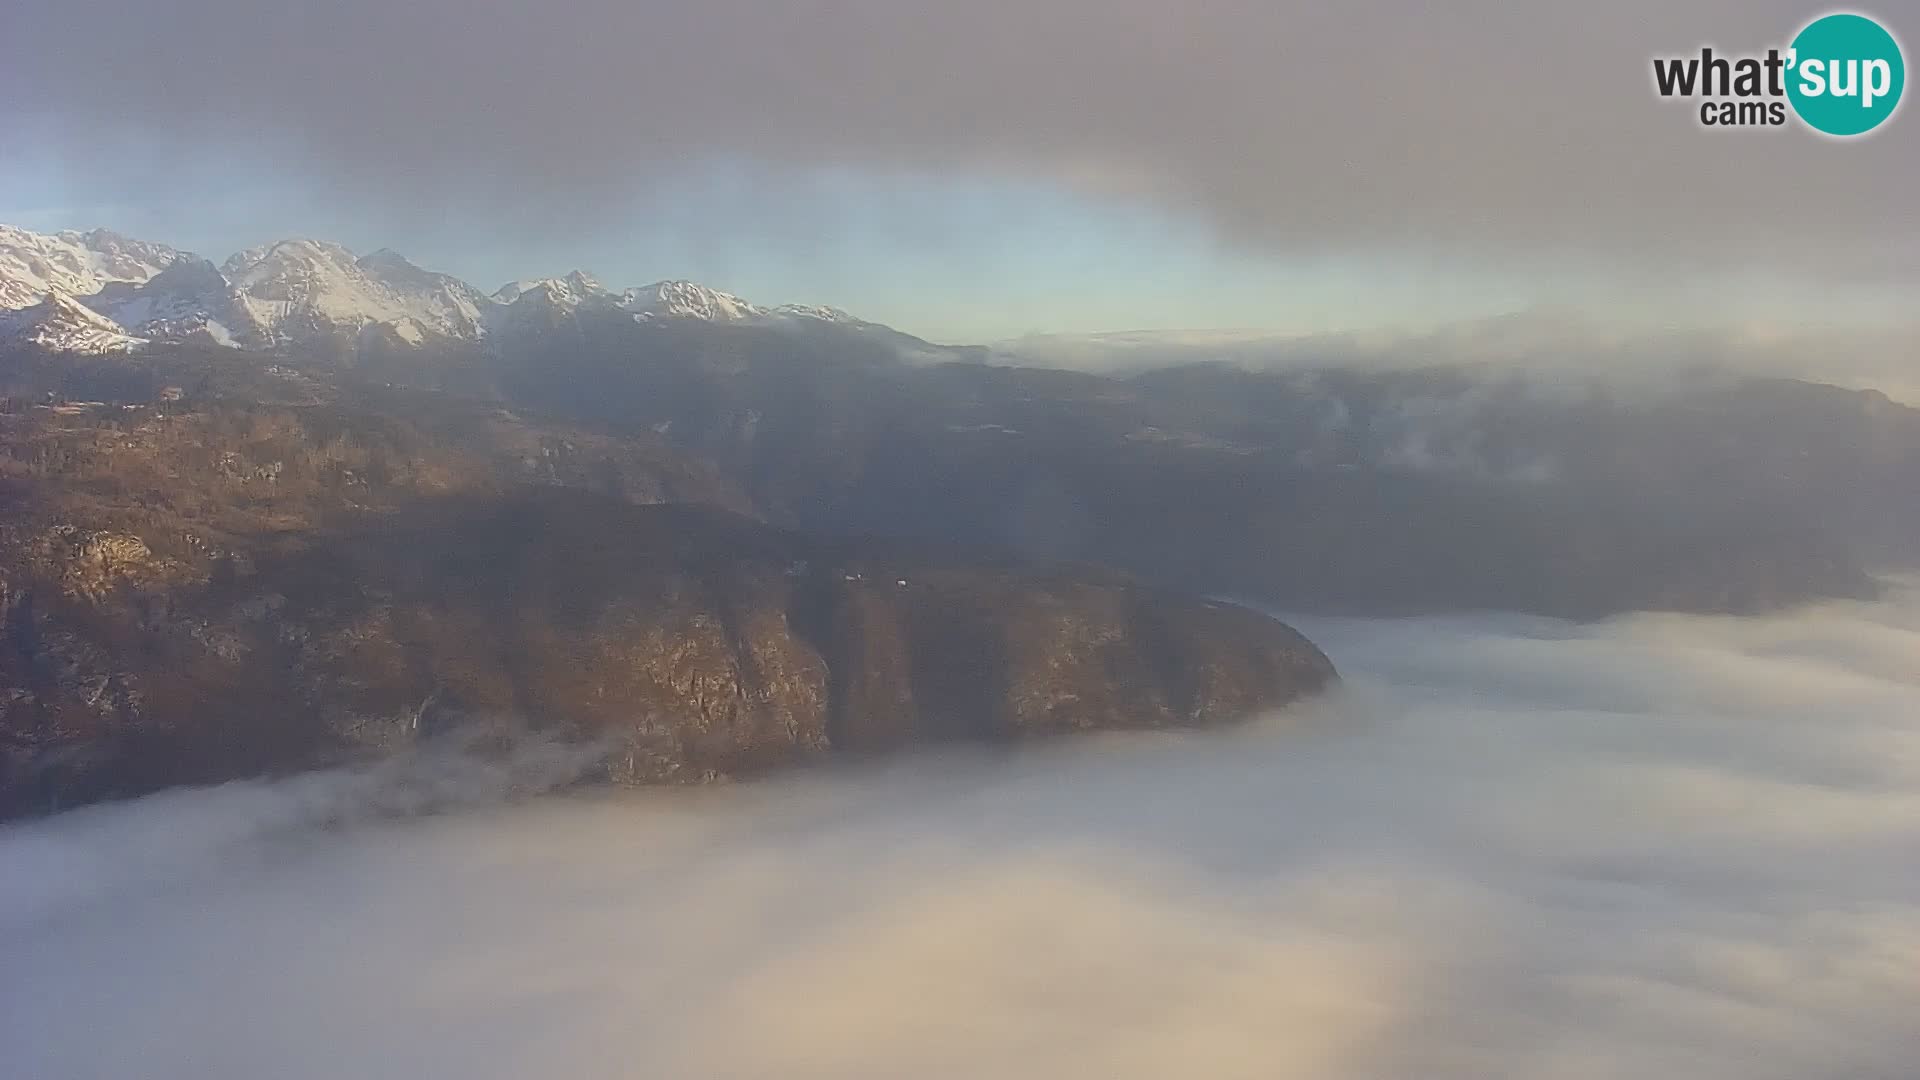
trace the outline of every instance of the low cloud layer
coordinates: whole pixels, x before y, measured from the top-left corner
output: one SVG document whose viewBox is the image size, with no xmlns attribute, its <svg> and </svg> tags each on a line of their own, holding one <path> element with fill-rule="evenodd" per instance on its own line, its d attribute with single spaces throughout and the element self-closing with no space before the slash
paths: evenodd
<svg viewBox="0 0 1920 1080">
<path fill-rule="evenodd" d="M 669 4 L 585 0 L 556 7 L 443 0 L 351 0 L 323 5 L 263 5 L 247 0 L 27 0 L 8 10 L 0 51 L 0 132 L 20 151 L 46 150 L 96 186 L 118 176 L 148 204 L 171 175 L 190 200 L 211 171 L 240 168 L 297 177 L 337 207 L 432 212 L 472 204 L 476 223 L 503 230 L 530 221 L 603 229 L 599 216 L 704 160 L 782 171 L 817 169 L 928 175 L 981 174 L 1054 182 L 1095 196 L 1141 200 L 1211 222 L 1225 241 L 1263 251 L 1402 250 L 1485 259 L 1503 269 L 1610 263 L 1642 275 L 1764 269 L 1865 281 L 1913 281 L 1916 231 L 1909 180 L 1920 171 L 1920 128 L 1908 117 L 1872 138 L 1842 145 L 1799 132 L 1704 132 L 1687 105 L 1655 98 L 1649 59 L 1713 45 L 1742 52 L 1781 44 L 1818 9 L 1784 0 L 1555 6 L 1500 3 L 1221 4 L 1005 0 L 933 5 L 861 0 L 828 4 L 729 0 Z"/>
<path fill-rule="evenodd" d="M 1300 1077 L 1905 1077 L 1920 1058 L 1920 871 L 1911 856 L 1920 837 L 1920 595 L 1884 604 L 1833 606 L 1768 620 L 1643 616 L 1587 626 L 1520 618 L 1308 622 L 1350 679 L 1340 698 L 1228 734 L 1083 739 L 1013 755 L 944 757 L 732 787 L 511 803 L 404 821 L 355 818 L 391 784 L 362 774 L 173 794 L 0 830 L 0 1033 L 11 1075 L 265 1076 Z"/>
<path fill-rule="evenodd" d="M 1450 367 L 1499 374 L 1651 386 L 1718 372 L 1796 378 L 1853 388 L 1872 388 L 1907 403 L 1920 403 L 1920 324 L 1846 323 L 1812 328 L 1753 327 L 1745 330 L 1703 327 L 1651 329 L 1623 319 L 1608 323 L 1555 311 L 1535 310 L 1492 319 L 1450 324 L 1419 332 L 1372 331 L 1284 337 L 1252 331 L 1137 332 L 1033 335 L 995 344 L 997 363 L 1124 374 L 1196 363 L 1226 363 L 1256 371 L 1303 371 L 1334 368 L 1389 371 Z"/>
</svg>

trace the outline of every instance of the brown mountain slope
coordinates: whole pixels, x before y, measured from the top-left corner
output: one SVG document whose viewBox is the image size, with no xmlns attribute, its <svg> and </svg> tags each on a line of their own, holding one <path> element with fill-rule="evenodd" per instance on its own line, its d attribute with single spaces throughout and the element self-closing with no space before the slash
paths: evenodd
<svg viewBox="0 0 1920 1080">
<path fill-rule="evenodd" d="M 807 539 L 723 509 L 737 500 L 712 474 L 660 448 L 630 441 L 605 445 L 502 415 L 459 418 L 334 405 L 19 408 L 4 417 L 0 477 L 0 813 L 17 814 L 158 788 L 377 757 L 444 731 L 538 731 L 596 747 L 611 779 L 664 782 L 744 774 L 825 754 L 962 738 L 1005 739 L 1067 730 L 1207 724 L 1275 707 L 1321 689 L 1335 676 L 1324 655 L 1288 627 L 1242 608 L 1171 596 L 1104 572 L 996 564 L 868 541 Z"/>
</svg>

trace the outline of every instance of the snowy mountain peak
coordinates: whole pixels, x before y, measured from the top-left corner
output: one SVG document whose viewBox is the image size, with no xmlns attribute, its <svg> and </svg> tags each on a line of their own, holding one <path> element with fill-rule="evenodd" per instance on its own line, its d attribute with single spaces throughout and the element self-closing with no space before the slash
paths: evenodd
<svg viewBox="0 0 1920 1080">
<path fill-rule="evenodd" d="M 52 289 L 71 296 L 90 295 L 112 282 L 143 282 L 158 273 L 183 253 L 169 247 L 132 240 L 106 230 L 43 234 L 0 224 L 0 310 L 21 309 L 42 303 Z"/>
<path fill-rule="evenodd" d="M 355 333 L 374 323 L 395 328 L 401 340 L 416 344 L 429 335 L 474 341 L 484 335 L 484 295 L 458 279 L 422 269 L 396 253 L 386 249 L 362 259 L 341 245 L 305 239 L 293 239 L 235 254 L 223 267 L 250 322 L 265 340 L 282 342 Z"/>
<path fill-rule="evenodd" d="M 105 229 L 98 228 L 82 233 L 64 232 L 56 235 L 63 239 L 78 242 L 92 254 L 96 273 L 113 280 L 136 280 L 170 264 L 185 253 L 168 246 L 139 241 Z"/>
<path fill-rule="evenodd" d="M 622 292 L 618 306 L 640 318 L 692 318 L 718 322 L 736 322 L 764 315 L 763 311 L 737 296 L 685 280 L 666 280 Z"/>
<path fill-rule="evenodd" d="M 785 318 L 808 319 L 825 322 L 859 325 L 866 322 L 845 311 L 834 307 L 818 305 L 782 304 L 771 309 L 770 314 Z"/>
<path fill-rule="evenodd" d="M 247 289 L 273 283 L 288 283 L 320 273 L 342 277 L 350 275 L 357 260 L 351 251 L 339 245 L 300 238 L 293 238 L 239 252 L 228 259 L 222 269 L 238 288 Z"/>
<path fill-rule="evenodd" d="M 607 297 L 607 291 L 597 280 L 582 271 L 575 270 L 564 277 L 522 280 L 508 283 L 492 295 L 491 300 L 501 304 L 513 304 L 524 298 L 570 310 L 590 300 Z"/>
<path fill-rule="evenodd" d="M 564 277 L 511 282 L 494 293 L 491 300 L 505 305 L 533 301 L 569 312 L 587 304 L 604 304 L 619 309 L 642 321 L 657 318 L 688 318 L 719 322 L 734 322 L 763 316 L 763 310 L 732 294 L 684 280 L 661 281 L 613 294 L 592 276 L 576 269 Z"/>
<path fill-rule="evenodd" d="M 648 324 L 668 320 L 800 328 L 800 322 L 835 324 L 851 334 L 880 335 L 905 357 L 926 343 L 829 307 L 796 305 L 762 308 L 730 293 L 685 280 L 665 280 L 615 293 L 580 269 L 558 277 L 511 282 L 490 296 L 457 278 L 423 268 L 388 247 L 363 256 L 335 243 L 297 237 L 240 251 L 219 265 L 162 245 L 148 244 L 103 230 L 41 234 L 0 224 L 0 334 L 57 348 L 111 351 L 153 342 L 203 341 L 231 347 L 284 347 L 319 342 L 365 347 L 370 343 L 423 346 L 433 342 L 488 342 L 493 349 L 536 335 L 580 329 L 583 317 Z"/>
</svg>

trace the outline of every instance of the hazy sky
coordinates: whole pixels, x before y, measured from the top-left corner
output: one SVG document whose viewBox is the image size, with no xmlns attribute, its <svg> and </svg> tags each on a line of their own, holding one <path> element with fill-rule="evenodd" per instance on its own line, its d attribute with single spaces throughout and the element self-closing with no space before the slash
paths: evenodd
<svg viewBox="0 0 1920 1080">
<path fill-rule="evenodd" d="M 1773 0 L 1552 5 L 1499 3 L 1175 4 L 1114 0 L 584 2 L 540 5 L 471 0 L 346 0 L 325 4 L 265 4 L 255 0 L 11 0 L 0 14 L 0 219 L 34 228 L 109 226 L 215 255 L 290 233 L 326 236 L 363 250 L 385 245 L 484 285 L 583 265 L 616 283 L 689 275 L 766 301 L 830 302 L 937 337 L 986 338 L 1035 331 L 1243 325 L 1303 332 L 1472 318 L 1548 303 L 1640 320 L 1725 323 L 1834 321 L 1836 306 L 1903 314 L 1920 279 L 1920 228 L 1911 191 L 1920 172 L 1920 123 L 1904 113 L 1866 140 L 1827 141 L 1802 130 L 1706 132 L 1687 105 L 1652 94 L 1649 58 L 1699 49 L 1765 50 L 1824 9 Z M 1888 4 L 1879 13 L 1898 35 L 1920 12 Z"/>
</svg>

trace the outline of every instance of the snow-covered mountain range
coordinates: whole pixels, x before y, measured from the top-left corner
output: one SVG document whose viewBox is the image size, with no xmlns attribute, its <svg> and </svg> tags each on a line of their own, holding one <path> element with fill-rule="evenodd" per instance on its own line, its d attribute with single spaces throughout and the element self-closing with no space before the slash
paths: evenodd
<svg viewBox="0 0 1920 1080">
<path fill-rule="evenodd" d="M 421 268 L 390 249 L 360 256 L 337 244 L 295 238 L 236 253 L 219 266 L 190 253 L 101 231 L 42 234 L 0 224 L 0 341 L 23 340 L 51 349 L 93 353 L 132 350 L 154 342 L 200 341 L 228 347 L 272 348 L 328 341 L 379 340 L 413 346 L 451 342 L 480 343 L 553 330 L 589 312 L 628 317 L 637 323 L 670 320 L 776 325 L 832 324 L 871 329 L 918 342 L 834 308 L 792 305 L 762 308 L 734 295 L 688 281 L 664 281 L 613 291 L 579 270 L 564 277 L 513 282 L 489 294 L 457 278 Z"/>
<path fill-rule="evenodd" d="M 183 254 L 167 246 L 140 242 L 103 230 L 41 234 L 0 224 L 0 310 L 13 310 L 40 304 L 54 291 L 70 296 L 94 294 L 109 283 L 141 283 L 149 280 Z"/>
</svg>

